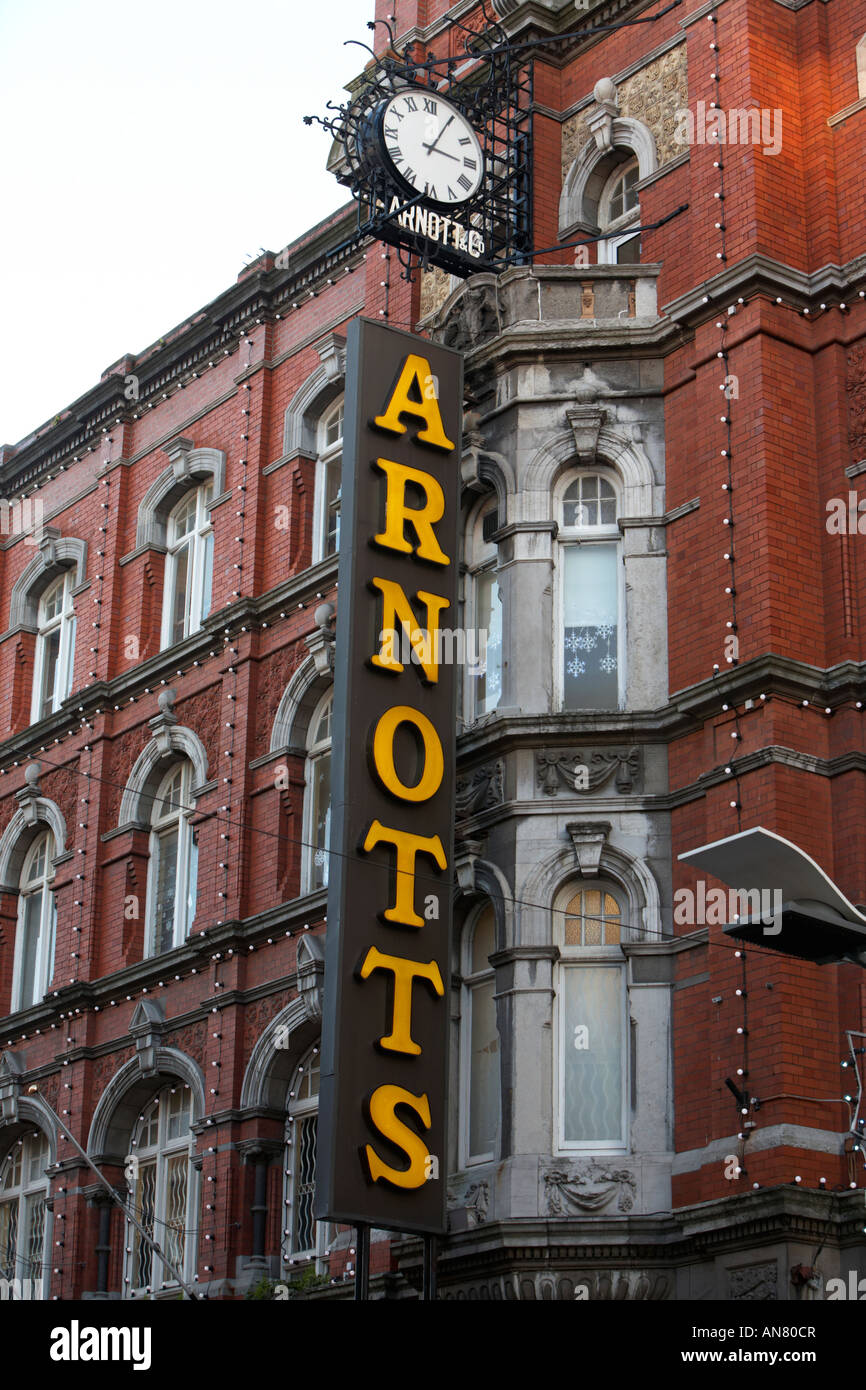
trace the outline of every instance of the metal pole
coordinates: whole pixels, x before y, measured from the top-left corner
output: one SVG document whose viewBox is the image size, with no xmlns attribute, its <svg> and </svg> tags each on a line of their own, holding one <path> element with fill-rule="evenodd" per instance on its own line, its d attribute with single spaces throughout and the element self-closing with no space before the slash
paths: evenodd
<svg viewBox="0 0 866 1390">
<path fill-rule="evenodd" d="M 437 1239 L 435 1235 L 424 1236 L 423 1281 L 422 1297 L 424 1301 L 435 1301 L 437 1297 Z"/>
<path fill-rule="evenodd" d="M 356 1260 L 354 1301 L 369 1301 L 369 1295 L 370 1229 L 368 1225 L 359 1225 L 356 1229 Z"/>
<path fill-rule="evenodd" d="M 181 1274 L 128 1208 L 125 1203 L 79 1144 L 77 1140 L 50 1104 L 40 1092 L 37 1085 L 33 1084 L 28 1087 L 28 1094 L 32 1095 L 39 1094 L 41 1102 L 53 1117 L 57 1124 L 82 1158 L 106 1189 L 112 1200 L 120 1206 L 127 1218 L 158 1257 L 162 1261 L 190 1299 L 199 1301 L 198 1296 L 185 1281 Z"/>
</svg>

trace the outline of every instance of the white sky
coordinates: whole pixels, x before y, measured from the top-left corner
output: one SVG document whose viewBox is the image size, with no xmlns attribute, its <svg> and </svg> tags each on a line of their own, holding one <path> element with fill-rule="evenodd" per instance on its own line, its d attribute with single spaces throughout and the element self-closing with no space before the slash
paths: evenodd
<svg viewBox="0 0 866 1390">
<path fill-rule="evenodd" d="M 303 126 L 303 114 L 324 114 L 327 100 L 342 100 L 344 83 L 364 67 L 364 51 L 342 45 L 347 38 L 369 42 L 374 0 L 66 0 L 0 0 L 0 443 L 17 443 L 96 383 L 104 369 L 126 352 L 138 353 L 232 284 L 246 261 L 264 247 L 276 252 L 349 198 L 324 168 L 331 139 L 321 128 Z"/>
</svg>

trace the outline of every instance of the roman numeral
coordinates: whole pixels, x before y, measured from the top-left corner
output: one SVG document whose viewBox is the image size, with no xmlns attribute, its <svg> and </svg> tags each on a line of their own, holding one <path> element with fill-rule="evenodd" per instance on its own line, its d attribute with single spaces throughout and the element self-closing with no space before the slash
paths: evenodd
<svg viewBox="0 0 866 1390">
<path fill-rule="evenodd" d="M 436 115 L 438 111 L 438 106 L 435 100 L 424 98 L 423 103 L 424 111 Z"/>
<path fill-rule="evenodd" d="M 437 192 L 434 185 L 429 184 L 425 186 L 425 195 L 426 195 L 435 200 L 438 198 Z"/>
<path fill-rule="evenodd" d="M 408 181 L 414 183 L 415 176 L 415 172 L 411 168 L 407 166 L 403 173 L 403 177 Z"/>
<path fill-rule="evenodd" d="M 468 157 L 464 157 L 464 166 L 473 170 L 477 170 L 477 161 Z"/>
<path fill-rule="evenodd" d="M 398 146 L 388 146 L 387 149 L 388 154 L 394 163 L 397 164 L 403 162 L 403 156 Z"/>
<path fill-rule="evenodd" d="M 386 125 L 384 128 L 384 133 L 385 137 L 392 140 L 398 138 L 398 129 L 395 125 L 390 127 Z"/>
<path fill-rule="evenodd" d="M 413 97 L 411 96 L 406 98 L 406 110 L 414 112 L 418 110 L 417 104 Z"/>
<path fill-rule="evenodd" d="M 460 137 L 459 141 L 460 146 L 471 145 L 472 141 L 469 137 Z"/>
<path fill-rule="evenodd" d="M 458 197 L 455 192 L 449 185 L 447 189 L 447 195 L 449 199 L 453 201 Z"/>
<path fill-rule="evenodd" d="M 459 186 L 463 188 L 467 191 L 471 190 L 472 184 L 465 174 L 462 174 L 457 181 Z"/>
<path fill-rule="evenodd" d="M 395 119 L 402 121 L 405 117 L 405 113 L 400 111 L 395 107 L 394 107 L 391 112 Z"/>
</svg>

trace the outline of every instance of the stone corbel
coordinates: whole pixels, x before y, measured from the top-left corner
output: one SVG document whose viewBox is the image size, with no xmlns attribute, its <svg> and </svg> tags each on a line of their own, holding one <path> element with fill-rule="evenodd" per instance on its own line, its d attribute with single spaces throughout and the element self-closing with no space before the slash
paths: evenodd
<svg viewBox="0 0 866 1390">
<path fill-rule="evenodd" d="M 345 374 L 346 341 L 344 336 L 334 333 L 330 333 L 314 344 L 315 351 L 317 352 L 329 382 L 337 380 Z"/>
<path fill-rule="evenodd" d="M 166 689 L 161 691 L 158 697 L 159 714 L 148 722 L 161 754 L 170 753 L 172 748 L 171 737 L 171 730 L 179 721 L 172 711 L 177 692 L 173 689 Z"/>
<path fill-rule="evenodd" d="M 147 1077 L 155 1077 L 159 1071 L 157 1055 L 165 1025 L 163 1002 L 153 999 L 142 999 L 136 1004 L 128 1030 L 135 1040 L 136 1056 L 142 1076 Z"/>
<path fill-rule="evenodd" d="M 566 414 L 574 435 L 576 451 L 580 459 L 593 460 L 596 455 L 599 435 L 607 417 L 607 409 L 596 404 L 578 404 L 567 409 Z"/>
<path fill-rule="evenodd" d="M 194 447 L 194 441 L 182 436 L 178 436 L 163 447 L 163 451 L 169 459 L 175 479 L 179 481 L 190 477 L 189 455 Z"/>
<path fill-rule="evenodd" d="M 321 940 L 316 936 L 305 935 L 300 938 L 298 945 L 297 987 L 307 1018 L 313 1020 L 322 1018 L 322 992 L 324 980 L 324 957 Z"/>
<path fill-rule="evenodd" d="M 478 840 L 465 839 L 457 842 L 455 846 L 454 864 L 458 885 L 461 892 L 465 894 L 470 894 L 474 892 L 476 887 L 476 863 L 483 850 L 483 842 Z"/>
<path fill-rule="evenodd" d="M 334 622 L 335 606 L 327 602 L 319 605 L 315 611 L 314 618 L 317 625 L 317 630 L 305 638 L 305 643 L 313 657 L 317 673 L 324 676 L 332 671 L 334 666 L 334 647 L 335 641 Z"/>
<path fill-rule="evenodd" d="M 61 538 L 61 533 L 58 527 L 42 527 L 42 536 L 39 546 L 44 565 L 46 569 L 53 567 L 57 564 L 56 542 Z"/>
<path fill-rule="evenodd" d="M 18 1102 L 22 1083 L 21 1079 L 24 1068 L 22 1058 L 10 1051 L 4 1051 L 0 1056 L 0 1120 L 4 1123 L 18 1123 Z"/>
<path fill-rule="evenodd" d="M 25 824 L 29 827 L 35 826 L 38 820 L 38 801 L 41 795 L 39 783 L 40 763 L 36 761 L 27 764 L 24 770 L 25 786 L 15 793 L 16 799 L 23 814 Z"/>
<path fill-rule="evenodd" d="M 571 822 L 566 825 L 566 830 L 570 837 L 574 846 L 578 866 L 581 874 L 586 877 L 598 877 L 601 854 L 611 828 L 611 822 Z"/>
<path fill-rule="evenodd" d="M 484 440 L 480 425 L 480 413 L 470 408 L 463 413 L 463 453 L 461 461 L 461 474 L 463 485 L 475 492 L 485 492 L 487 488 L 480 474 L 480 455 L 484 447 Z"/>
<path fill-rule="evenodd" d="M 596 104 L 589 112 L 586 119 L 588 128 L 595 139 L 598 149 L 605 154 L 613 149 L 612 125 L 614 119 L 619 113 L 616 84 L 609 78 L 602 78 L 595 85 L 593 92 Z"/>
</svg>

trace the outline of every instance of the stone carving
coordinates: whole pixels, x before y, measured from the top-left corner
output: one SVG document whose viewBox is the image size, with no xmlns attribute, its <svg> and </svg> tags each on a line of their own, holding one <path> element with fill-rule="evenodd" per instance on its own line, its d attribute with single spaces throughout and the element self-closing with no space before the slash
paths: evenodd
<svg viewBox="0 0 866 1390">
<path fill-rule="evenodd" d="M 581 751 L 543 750 L 536 755 L 537 776 L 538 786 L 546 795 L 555 796 L 563 785 L 576 793 L 594 793 L 614 775 L 617 793 L 628 794 L 637 788 L 642 770 L 641 749 L 634 748 L 604 749 L 585 754 Z"/>
<path fill-rule="evenodd" d="M 616 85 L 615 91 L 620 116 L 639 120 L 651 130 L 656 142 L 659 166 L 663 165 L 683 153 L 687 149 L 674 138 L 677 127 L 675 111 L 688 106 L 688 88 L 686 47 L 683 43 Z M 593 137 L 588 117 L 597 106 L 578 113 L 562 125 L 562 174 L 564 180 L 571 165 L 584 145 Z"/>
<path fill-rule="evenodd" d="M 220 693 L 217 687 L 212 687 L 178 703 L 175 711 L 179 723 L 195 732 L 204 746 L 207 757 L 209 776 L 214 776 L 219 764 Z"/>
<path fill-rule="evenodd" d="M 306 648 L 298 644 L 290 647 L 285 647 L 267 656 L 258 666 L 255 707 L 256 711 L 255 743 L 256 757 L 264 754 L 269 750 L 271 733 L 278 707 L 293 672 L 308 655 Z"/>
<path fill-rule="evenodd" d="M 464 1301 L 564 1301 L 574 1304 L 578 1288 L 586 1288 L 586 1294 L 580 1293 L 588 1301 L 665 1301 L 671 1297 L 672 1283 L 670 1275 L 654 1270 L 629 1270 L 579 1271 L 565 1276 L 550 1270 L 519 1274 L 515 1272 L 455 1288 L 441 1288 L 438 1297 L 443 1300 Z"/>
<path fill-rule="evenodd" d="M 460 351 L 469 351 L 488 341 L 498 333 L 500 328 L 497 304 L 497 289 L 494 276 L 482 280 L 480 276 L 466 283 L 447 312 L 440 310 L 430 327 L 432 335 L 436 341 Z"/>
<path fill-rule="evenodd" d="M 846 389 L 848 397 L 849 432 L 849 441 L 854 461 L 862 458 L 866 449 L 866 344 L 858 343 L 849 350 Z"/>
<path fill-rule="evenodd" d="M 141 726 L 127 731 L 111 742 L 107 762 L 105 794 L 106 812 L 106 824 L 112 828 L 117 825 L 120 804 L 125 787 L 136 760 L 149 740 L 149 731 Z"/>
<path fill-rule="evenodd" d="M 78 765 L 60 768 L 42 777 L 43 796 L 57 805 L 63 815 L 67 830 L 67 846 L 74 842 L 76 825 L 78 820 L 79 798 L 85 793 L 80 789 L 87 784 L 78 775 Z"/>
<path fill-rule="evenodd" d="M 451 276 L 439 267 L 421 273 L 420 302 L 420 318 L 422 319 L 440 309 L 451 293 Z"/>
<path fill-rule="evenodd" d="M 778 1267 L 776 1262 L 771 1262 L 728 1269 L 729 1300 L 734 1301 L 778 1301 Z"/>
<path fill-rule="evenodd" d="M 478 813 L 483 810 L 502 803 L 504 798 L 503 791 L 504 768 L 501 760 L 475 769 L 457 779 L 455 798 L 456 820 L 460 821 Z"/>
<path fill-rule="evenodd" d="M 603 1210 L 615 1202 L 617 1212 L 626 1213 L 633 1208 L 636 1191 L 636 1180 L 633 1173 L 625 1169 L 613 1169 L 593 1160 L 584 1163 L 554 1166 L 542 1171 L 542 1214 L 553 1217 L 564 1217 Z"/>
<path fill-rule="evenodd" d="M 284 990 L 265 997 L 247 1006 L 244 1017 L 244 1041 L 245 1055 L 248 1057 L 269 1021 L 287 1005 L 295 996 Z"/>
<path fill-rule="evenodd" d="M 463 1192 L 449 1192 L 447 1204 L 449 1211 L 464 1213 L 467 1227 L 474 1227 L 485 1223 L 489 1207 L 490 1198 L 489 1183 L 486 1179 L 467 1184 Z M 452 1223 L 456 1226 L 460 1223 Z"/>
</svg>

